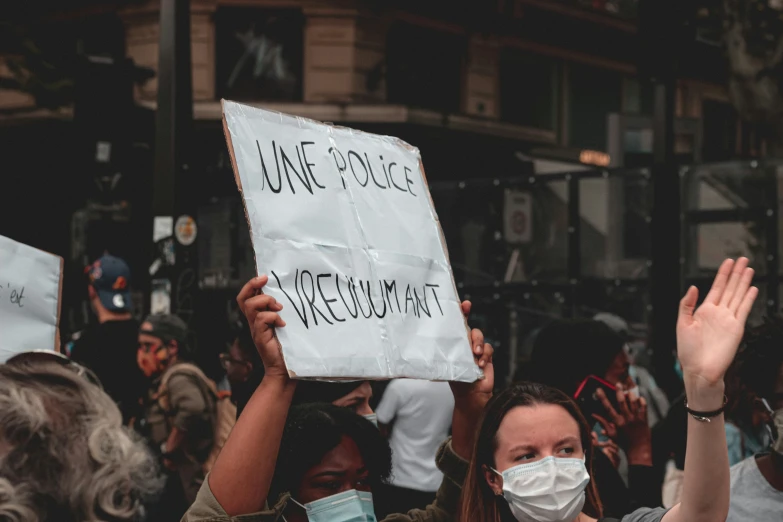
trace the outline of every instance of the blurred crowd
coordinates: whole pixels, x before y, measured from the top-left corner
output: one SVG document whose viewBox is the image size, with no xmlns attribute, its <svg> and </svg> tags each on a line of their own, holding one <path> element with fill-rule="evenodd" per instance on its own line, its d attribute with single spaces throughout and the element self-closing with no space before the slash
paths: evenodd
<svg viewBox="0 0 783 522">
<path fill-rule="evenodd" d="M 471 348 L 485 378 L 471 384 L 392 379 L 389 383 L 296 381 L 287 372 L 275 331 L 286 326 L 280 315 L 283 305 L 262 292 L 267 277 L 253 278 L 236 297 L 241 314 L 220 356 L 223 378 L 215 382 L 193 361 L 187 324 L 175 315 L 151 315 L 139 323 L 131 316 L 130 270 L 123 260 L 106 254 L 87 268 L 89 297 L 96 321 L 57 352 L 25 352 L 0 365 L 0 521 L 284 521 L 557 522 L 622 520 L 626 522 L 781 521 L 783 510 L 783 317 L 770 317 L 754 328 L 745 324 L 756 295 L 747 258 L 723 263 L 706 297 L 690 288 L 679 305 L 677 367 L 685 392 L 669 398 L 636 355 L 627 322 L 609 313 L 586 319 L 552 321 L 537 332 L 529 358 L 505 389 L 494 381 L 493 350 L 479 330 L 470 330 Z M 470 302 L 464 302 L 461 308 L 470 324 Z"/>
</svg>

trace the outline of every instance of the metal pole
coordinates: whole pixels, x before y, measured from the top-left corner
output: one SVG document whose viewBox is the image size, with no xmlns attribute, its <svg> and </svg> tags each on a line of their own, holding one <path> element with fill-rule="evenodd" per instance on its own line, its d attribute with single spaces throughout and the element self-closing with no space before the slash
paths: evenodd
<svg viewBox="0 0 783 522">
<path fill-rule="evenodd" d="M 189 0 L 161 0 L 160 12 L 158 81 L 153 194 L 152 208 L 154 217 L 153 230 L 154 256 L 150 270 L 152 281 L 152 312 L 167 312 L 179 314 L 188 324 L 193 324 L 197 253 L 195 240 L 197 232 L 195 221 L 195 197 L 193 173 L 188 160 L 188 154 L 192 124 L 192 83 Z"/>
<path fill-rule="evenodd" d="M 671 394 L 679 393 L 679 387 L 673 369 L 676 348 L 676 324 L 681 288 L 680 215 L 681 211 L 679 174 L 674 153 L 675 81 L 673 73 L 655 82 L 655 100 L 653 122 L 654 135 L 653 152 L 653 197 L 651 231 L 651 261 L 650 288 L 651 306 L 649 323 L 654 366 L 659 383 Z"/>
</svg>

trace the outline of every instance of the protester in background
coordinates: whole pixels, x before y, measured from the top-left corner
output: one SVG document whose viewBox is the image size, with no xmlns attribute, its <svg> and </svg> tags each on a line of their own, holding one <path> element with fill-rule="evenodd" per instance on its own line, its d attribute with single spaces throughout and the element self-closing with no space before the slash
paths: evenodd
<svg viewBox="0 0 783 522">
<path fill-rule="evenodd" d="M 235 427 L 197 499 L 184 518 L 185 522 L 238 520 L 243 514 L 247 520 L 301 522 L 308 520 L 375 520 L 371 490 L 389 473 L 390 461 L 389 448 L 376 428 L 371 423 L 345 408 L 322 404 L 302 405 L 289 411 L 298 383 L 289 377 L 274 330 L 286 324 L 278 314 L 282 307 L 272 296 L 256 293 L 269 281 L 265 275 L 250 281 L 241 291 L 237 299 L 254 330 L 254 340 L 265 366 L 265 376 Z M 472 446 L 476 422 L 492 391 L 494 376 L 491 360 L 492 348 L 486 344 L 480 331 L 472 330 L 471 345 L 486 378 L 473 384 L 452 383 L 455 405 L 452 425 L 453 439 L 444 445 L 439 455 L 439 464 L 446 475 L 435 503 L 425 510 L 391 517 L 394 521 L 443 522 L 454 520 L 467 457 Z M 268 500 L 273 509 L 263 512 Z M 463 303 L 463 311 L 467 312 L 470 303 Z"/>
<path fill-rule="evenodd" d="M 573 401 L 561 392 L 536 384 L 522 384 L 500 393 L 488 404 L 481 424 L 463 493 L 459 522 L 591 522 L 604 516 L 595 478 L 591 477 L 591 430 Z M 697 310 L 698 291 L 692 286 L 681 301 L 677 326 L 677 347 L 683 369 L 690 418 L 688 422 L 688 446 L 682 501 L 670 510 L 659 508 L 642 508 L 621 518 L 623 522 L 708 522 L 725 520 L 729 510 L 729 469 L 722 414 L 725 403 L 724 376 L 738 348 L 746 320 L 759 290 L 750 287 L 753 271 L 747 267 L 747 259 L 743 258 L 735 263 L 730 260 L 724 262 L 704 303 Z M 623 410 L 631 406 L 628 396 L 620 391 L 617 398 Z"/>
<path fill-rule="evenodd" d="M 226 351 L 219 356 L 230 386 L 232 402 L 237 406 L 237 419 L 247 403 L 263 377 L 263 365 L 253 343 L 250 331 L 244 320 L 236 320 L 233 328 L 232 341 L 228 346 Z"/>
<path fill-rule="evenodd" d="M 389 383 L 376 411 L 381 432 L 388 436 L 392 452 L 392 476 L 388 484 L 383 486 L 376 497 L 376 515 L 383 517 L 391 513 L 404 513 L 414 509 L 423 509 L 431 503 L 443 479 L 443 475 L 435 464 L 438 447 L 447 437 L 454 407 L 454 399 L 448 384 L 444 382 L 434 382 L 406 379 L 395 379 Z"/>
<path fill-rule="evenodd" d="M 123 422 L 127 424 L 129 420 L 139 414 L 139 401 L 142 397 L 146 388 L 144 376 L 136 364 L 136 353 L 139 324 L 131 316 L 130 277 L 130 269 L 122 259 L 109 255 L 105 255 L 86 268 L 89 279 L 88 289 L 90 304 L 98 322 L 81 333 L 71 349 L 70 355 L 73 360 L 91 369 L 102 383 L 105 391 L 118 405 L 123 415 Z"/>
<path fill-rule="evenodd" d="M 731 468 L 731 494 L 729 515 L 726 522 L 749 522 L 779 520 L 783 511 L 783 318 L 777 317 L 767 320 L 763 325 L 747 331 L 744 343 L 732 368 L 738 391 L 751 399 L 752 411 L 766 415 L 772 442 L 771 448 L 765 448 L 763 452 L 742 461 Z"/>
<path fill-rule="evenodd" d="M 162 485 L 154 458 L 144 444 L 123 427 L 121 413 L 111 398 L 87 380 L 61 363 L 45 362 L 24 362 L 20 359 L 13 363 L 0 365 L 0 520 L 8 522 L 51 522 L 67 520 L 91 522 L 110 522 L 143 518 L 143 502 L 158 492 Z"/>
<path fill-rule="evenodd" d="M 593 468 L 605 515 L 619 518 L 642 506 L 648 507 L 660 505 L 660 488 L 652 467 L 652 445 L 645 400 L 633 391 L 633 383 L 628 375 L 629 361 L 625 351 L 623 339 L 604 323 L 588 320 L 559 320 L 551 323 L 542 329 L 537 338 L 530 363 L 525 370 L 526 379 L 556 388 L 573 398 L 578 386 L 591 374 L 625 389 L 632 398 L 631 407 L 623 411 L 607 410 L 606 415 L 589 419 L 600 442 L 611 439 L 626 453 L 628 465 L 628 482 L 627 486 L 618 470 L 619 461 L 604 447 L 596 454 Z"/>
<path fill-rule="evenodd" d="M 595 321 L 603 322 L 619 335 L 625 343 L 625 349 L 629 362 L 628 372 L 631 379 L 638 389 L 641 396 L 645 398 L 648 408 L 649 425 L 652 429 L 668 413 L 669 402 L 665 392 L 660 388 L 651 373 L 644 367 L 636 364 L 634 355 L 630 349 L 630 328 L 627 322 L 617 315 L 606 313 L 600 313 L 593 316 Z"/>
<path fill-rule="evenodd" d="M 146 406 L 143 428 L 154 445 L 159 448 L 166 468 L 173 472 L 167 485 L 167 500 L 171 505 L 160 506 L 161 513 L 168 509 L 169 520 L 179 510 L 179 516 L 194 499 L 205 475 L 204 466 L 213 450 L 218 396 L 215 385 L 195 366 L 186 362 L 188 326 L 178 317 L 173 315 L 151 315 L 142 324 L 138 334 L 138 365 L 152 382 Z M 176 498 L 181 491 L 184 496 L 184 503 L 177 506 Z"/>
</svg>

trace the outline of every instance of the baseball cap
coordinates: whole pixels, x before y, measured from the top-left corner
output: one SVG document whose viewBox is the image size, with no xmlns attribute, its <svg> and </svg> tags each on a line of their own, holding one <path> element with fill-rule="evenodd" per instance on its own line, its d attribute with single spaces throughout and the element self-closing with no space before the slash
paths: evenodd
<svg viewBox="0 0 783 522">
<path fill-rule="evenodd" d="M 104 255 L 85 269 L 90 279 L 91 284 L 97 293 L 102 305 L 108 310 L 114 312 L 121 312 L 128 311 L 131 306 L 130 283 L 130 270 L 126 262 L 119 258 L 109 255 Z"/>
<path fill-rule="evenodd" d="M 186 342 L 188 331 L 188 326 L 180 317 L 170 314 L 155 314 L 147 317 L 142 324 L 141 332 L 159 338 L 165 343 L 176 340 L 183 348 Z"/>
</svg>

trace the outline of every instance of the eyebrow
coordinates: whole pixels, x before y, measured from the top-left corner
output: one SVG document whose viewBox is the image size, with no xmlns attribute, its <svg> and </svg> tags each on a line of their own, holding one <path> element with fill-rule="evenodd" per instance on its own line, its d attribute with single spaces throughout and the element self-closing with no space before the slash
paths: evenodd
<svg viewBox="0 0 783 522">
<path fill-rule="evenodd" d="M 556 446 L 560 446 L 567 443 L 571 443 L 575 444 L 580 442 L 580 439 L 577 438 L 572 436 L 568 436 L 559 440 L 555 445 Z"/>
<path fill-rule="evenodd" d="M 322 472 L 312 476 L 313 479 L 317 478 L 330 477 L 343 477 L 348 473 L 344 471 L 332 471 L 328 470 L 323 472 Z M 368 472 L 367 466 L 357 469 L 357 474 L 361 475 Z"/>
<path fill-rule="evenodd" d="M 323 472 L 322 472 L 312 476 L 311 478 L 333 477 L 341 477 L 346 475 L 346 472 L 342 471 L 325 471 Z"/>
</svg>

